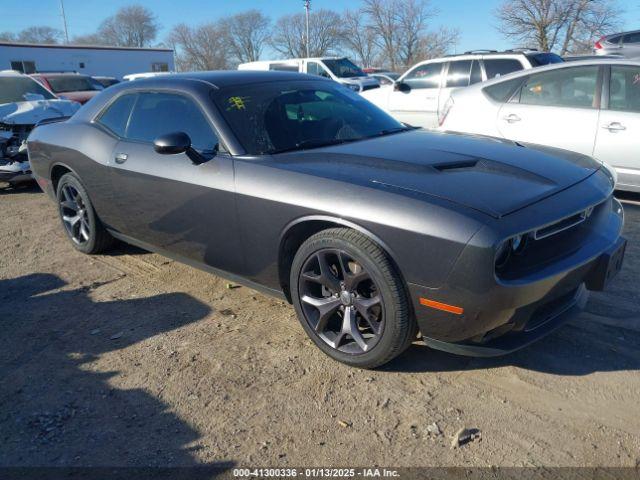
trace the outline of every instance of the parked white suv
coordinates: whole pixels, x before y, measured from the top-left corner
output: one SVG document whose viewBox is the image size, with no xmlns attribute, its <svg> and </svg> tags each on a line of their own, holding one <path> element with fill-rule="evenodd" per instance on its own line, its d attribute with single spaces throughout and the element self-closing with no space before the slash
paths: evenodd
<svg viewBox="0 0 640 480">
<path fill-rule="evenodd" d="M 477 51 L 425 61 L 417 64 L 401 76 L 394 84 L 362 93 L 364 97 L 399 120 L 410 125 L 431 128 L 438 126 L 440 114 L 453 90 L 461 88 L 512 72 L 563 61 L 561 57 L 552 53 L 546 53 L 533 50 L 523 49 L 503 52 L 491 51 Z"/>
<path fill-rule="evenodd" d="M 376 79 L 370 77 L 346 57 L 323 57 L 319 58 L 311 58 L 293 59 L 273 61 L 258 61 L 240 64 L 237 70 L 253 70 L 290 71 L 304 73 L 321 76 L 343 84 L 355 91 L 361 92 L 367 90 L 379 88 L 380 84 Z"/>
<path fill-rule="evenodd" d="M 505 138 L 519 142 L 551 146 L 589 155 L 615 168 L 618 179 L 617 188 L 621 190 L 640 191 L 640 63 L 629 60 L 585 60 L 516 73 L 454 93 L 445 111 L 442 130 L 477 134 Z"/>
</svg>

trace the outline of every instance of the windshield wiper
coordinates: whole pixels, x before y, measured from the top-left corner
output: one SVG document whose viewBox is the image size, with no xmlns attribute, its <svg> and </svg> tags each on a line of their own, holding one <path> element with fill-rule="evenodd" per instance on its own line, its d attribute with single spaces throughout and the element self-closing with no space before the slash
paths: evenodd
<svg viewBox="0 0 640 480">
<path fill-rule="evenodd" d="M 284 153 L 285 152 L 318 148 L 335 145 L 356 141 L 362 138 L 353 138 L 351 139 L 344 139 L 322 140 L 314 139 L 304 140 L 295 144 L 293 146 L 280 149 L 276 149 L 268 151 L 267 153 L 272 154 Z"/>
<path fill-rule="evenodd" d="M 389 129 L 385 129 L 380 131 L 376 133 L 362 138 L 372 138 L 389 135 L 402 132 L 414 130 L 419 128 L 421 127 L 407 126 L 401 126 L 403 127 L 398 127 Z"/>
</svg>

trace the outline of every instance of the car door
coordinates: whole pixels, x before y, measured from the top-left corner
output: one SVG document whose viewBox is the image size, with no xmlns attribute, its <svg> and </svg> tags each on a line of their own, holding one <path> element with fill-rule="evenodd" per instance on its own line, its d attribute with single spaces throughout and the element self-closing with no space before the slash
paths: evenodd
<svg viewBox="0 0 640 480">
<path fill-rule="evenodd" d="M 443 62 L 433 62 L 418 65 L 404 75 L 389 93 L 387 110 L 398 120 L 410 125 L 430 128 L 438 126 L 438 104 L 441 85 Z"/>
<path fill-rule="evenodd" d="M 118 207 L 127 218 L 124 234 L 144 244 L 159 250 L 230 272 L 241 270 L 242 257 L 238 244 L 238 234 L 235 204 L 233 159 L 224 152 L 218 152 L 218 138 L 207 116 L 194 98 L 184 93 L 169 91 L 144 91 L 138 93 L 123 137 L 115 147 L 111 181 Z M 183 132 L 189 135 L 193 149 L 210 160 L 196 166 L 185 153 L 168 155 L 155 152 L 153 142 L 157 137 L 173 132 Z"/>
<path fill-rule="evenodd" d="M 593 154 L 599 111 L 599 85 L 600 71 L 598 66 L 582 66 L 553 70 L 529 75 L 522 86 L 507 103 L 498 110 L 497 126 L 502 136 L 512 140 L 561 148 L 589 155 Z"/>
<path fill-rule="evenodd" d="M 640 66 L 611 65 L 610 70 L 608 95 L 601 110 L 594 154 L 596 158 L 615 167 L 618 174 L 618 183 L 621 189 L 629 189 L 640 190 L 640 156 L 638 147 L 640 135 Z"/>
</svg>

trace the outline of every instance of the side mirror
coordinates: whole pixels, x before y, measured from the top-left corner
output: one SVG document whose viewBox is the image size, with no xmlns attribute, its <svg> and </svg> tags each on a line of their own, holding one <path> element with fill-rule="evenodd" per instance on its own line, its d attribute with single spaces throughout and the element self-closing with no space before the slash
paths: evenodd
<svg viewBox="0 0 640 480">
<path fill-rule="evenodd" d="M 194 165 L 199 165 L 209 160 L 191 147 L 191 139 L 185 132 L 174 132 L 159 136 L 154 141 L 154 149 L 157 153 L 171 155 L 185 153 Z"/>
<path fill-rule="evenodd" d="M 393 87 L 394 91 L 399 91 L 405 93 L 410 91 L 411 87 L 407 84 L 403 82 L 398 81 L 394 83 Z"/>
<path fill-rule="evenodd" d="M 159 136 L 154 141 L 154 150 L 160 154 L 176 154 L 185 153 L 191 146 L 191 139 L 185 132 L 174 132 Z"/>
</svg>

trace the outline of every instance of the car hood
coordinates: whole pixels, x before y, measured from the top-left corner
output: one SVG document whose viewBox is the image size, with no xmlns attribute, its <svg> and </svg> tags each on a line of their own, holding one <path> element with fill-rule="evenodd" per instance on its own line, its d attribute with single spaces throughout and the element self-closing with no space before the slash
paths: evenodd
<svg viewBox="0 0 640 480">
<path fill-rule="evenodd" d="M 415 130 L 342 145 L 278 155 L 273 157 L 279 167 L 304 173 L 381 188 L 440 198 L 477 210 L 497 218 L 507 215 L 561 191 L 584 180 L 600 168 L 600 164 L 589 157 L 562 150 L 524 145 L 501 139 Z"/>
<path fill-rule="evenodd" d="M 34 125 L 42 120 L 73 115 L 80 107 L 77 103 L 66 100 L 52 99 L 54 100 L 40 100 L 1 104 L 0 107 L 0 122 L 5 124 L 14 125 Z"/>
</svg>

